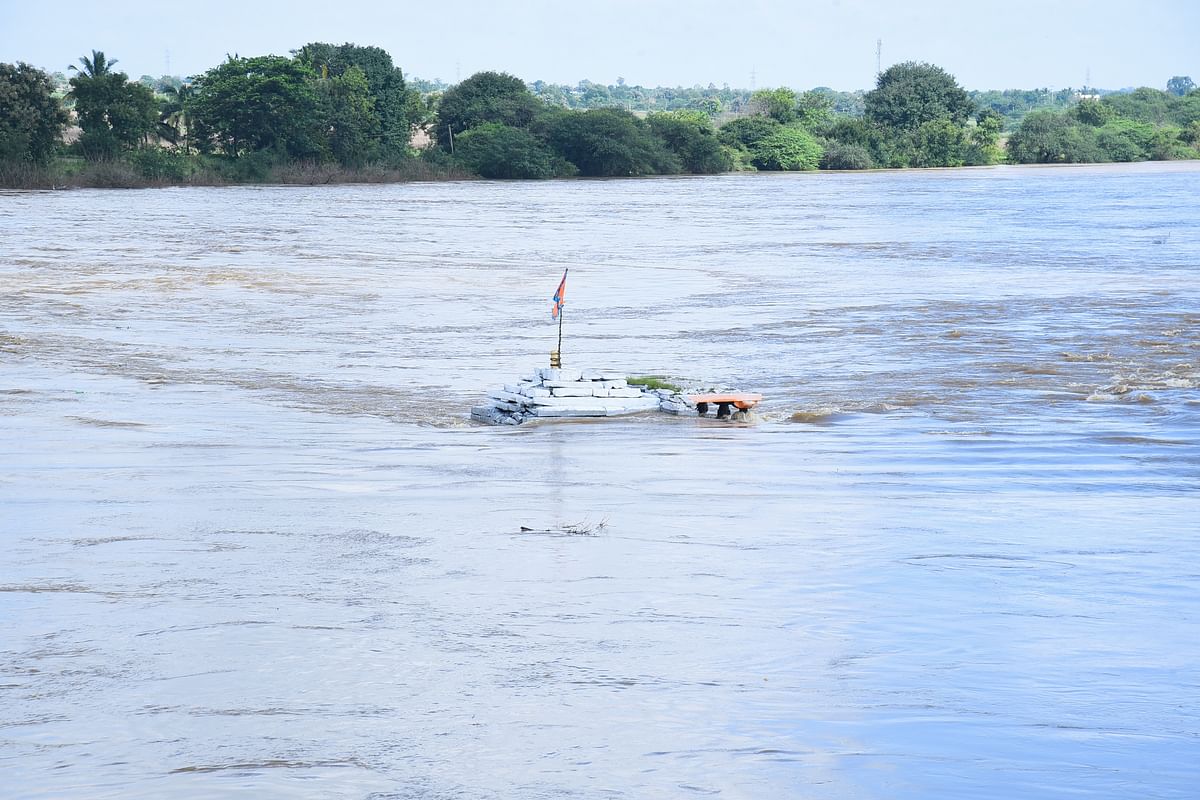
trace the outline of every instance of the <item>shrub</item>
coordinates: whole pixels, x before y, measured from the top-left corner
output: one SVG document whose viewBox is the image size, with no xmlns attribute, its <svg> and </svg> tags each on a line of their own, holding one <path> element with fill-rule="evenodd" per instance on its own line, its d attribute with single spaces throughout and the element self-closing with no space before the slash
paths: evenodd
<svg viewBox="0 0 1200 800">
<path fill-rule="evenodd" d="M 803 130 L 795 128 L 783 128 L 761 140 L 751 151 L 753 164 L 758 168 L 764 170 L 782 170 L 789 171 L 817 169 L 822 155 L 822 147 L 812 135 Z"/>
<path fill-rule="evenodd" d="M 1149 159 L 1151 153 L 1152 143 L 1155 137 L 1155 129 L 1153 125 L 1126 119 L 1114 119 L 1101 126 L 1097 133 L 1097 142 L 1107 159 L 1113 161 L 1137 161 Z"/>
<path fill-rule="evenodd" d="M 483 177 L 497 179 L 530 178 L 547 178 L 569 172 L 565 164 L 529 132 L 498 123 L 484 123 L 463 133 L 456 141 L 455 155 L 461 163 L 473 172 Z"/>
<path fill-rule="evenodd" d="M 726 146 L 743 148 L 751 151 L 760 141 L 783 127 L 779 122 L 769 117 L 761 116 L 747 116 L 734 119 L 727 123 L 718 130 L 718 140 Z"/>
<path fill-rule="evenodd" d="M 180 182 L 186 181 L 194 170 L 193 159 L 181 152 L 152 146 L 139 149 L 129 154 L 128 159 L 134 168 L 146 179 L 157 181 Z"/>
<path fill-rule="evenodd" d="M 650 129 L 647 123 L 622 109 L 602 108 L 583 112 L 563 112 L 550 117 L 546 125 L 549 143 L 557 153 L 577 167 L 580 174 L 593 177 L 632 176 L 654 174 L 676 174 L 682 170 L 682 163 Z"/>
<path fill-rule="evenodd" d="M 825 148 L 819 164 L 820 168 L 826 170 L 861 170 L 873 168 L 874 163 L 869 152 L 865 147 L 855 144 L 845 144 L 834 141 L 825 143 Z"/>
<path fill-rule="evenodd" d="M 1007 144 L 1009 160 L 1018 163 L 1084 163 L 1104 160 L 1105 154 L 1097 143 L 1096 129 L 1079 123 L 1064 114 L 1059 114 L 1049 111 L 1032 112 L 1024 118 L 1018 130 L 1013 133 Z"/>
<path fill-rule="evenodd" d="M 669 112 L 650 115 L 647 120 L 652 131 L 679 157 L 685 171 L 695 174 L 712 174 L 728 171 L 732 166 L 732 161 L 722 147 L 708 118 L 698 112 Z"/>
</svg>

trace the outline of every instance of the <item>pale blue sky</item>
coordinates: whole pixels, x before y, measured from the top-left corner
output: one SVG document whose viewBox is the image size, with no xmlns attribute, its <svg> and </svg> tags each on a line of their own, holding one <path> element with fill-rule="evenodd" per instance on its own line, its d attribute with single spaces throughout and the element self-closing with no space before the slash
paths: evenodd
<svg viewBox="0 0 1200 800">
<path fill-rule="evenodd" d="M 166 73 L 168 53 L 171 74 L 190 75 L 218 64 L 227 53 L 283 55 L 309 41 L 350 42 L 383 46 L 406 74 L 452 81 L 483 69 L 508 71 L 524 79 L 574 83 L 581 79 L 660 85 L 724 84 L 748 88 L 753 72 L 757 86 L 869 88 L 874 82 L 876 39 L 883 39 L 883 65 L 906 60 L 926 60 L 944 67 L 969 89 L 1082 86 L 1090 69 L 1092 85 L 1104 88 L 1145 85 L 1163 88 L 1171 75 L 1186 74 L 1200 80 L 1200 3 L 1195 0 L 1099 0 L 1027 0 L 891 2 L 880 0 L 743 0 L 734 3 L 709 0 L 612 0 L 586 3 L 545 0 L 463 0 L 459 2 L 258 0 L 149 3 L 125 0 L 56 3 L 0 0 L 0 62 L 26 61 L 49 70 L 62 70 L 93 48 L 103 50 L 133 76 Z"/>
</svg>

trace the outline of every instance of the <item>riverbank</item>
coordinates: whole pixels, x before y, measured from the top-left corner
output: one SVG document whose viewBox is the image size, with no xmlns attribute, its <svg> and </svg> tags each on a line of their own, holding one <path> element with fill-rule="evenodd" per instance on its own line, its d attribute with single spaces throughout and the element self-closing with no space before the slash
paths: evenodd
<svg viewBox="0 0 1200 800">
<path fill-rule="evenodd" d="M 145 174 L 134 164 L 122 161 L 86 162 L 77 158 L 64 158 L 50 165 L 0 163 L 0 190 L 64 190 L 68 188 L 162 188 L 188 186 L 328 186 L 363 184 L 407 184 L 411 182 L 479 180 L 479 176 L 457 167 L 416 158 L 401 164 L 369 164 L 363 167 L 342 167 L 337 164 L 304 162 L 237 167 L 235 163 L 213 158 L 185 175 Z M 991 164 L 974 167 L 918 167 L 847 170 L 843 169 L 805 170 L 809 174 L 874 174 L 960 172 L 995 169 L 1067 170 L 1071 172 L 1120 172 L 1134 166 L 1200 166 L 1198 157 L 1186 160 L 1125 162 L 1121 161 L 1063 164 Z M 756 169 L 741 173 L 735 170 L 724 175 L 756 175 Z M 505 182 L 540 182 L 545 179 L 513 179 Z M 789 174 L 777 172 L 760 172 L 764 175 Z M 678 175 L 663 175 L 658 178 L 678 178 Z"/>
<path fill-rule="evenodd" d="M 157 160 L 161 163 L 120 160 L 93 162 L 70 158 L 58 159 L 47 165 L 0 162 L 0 189 L 131 188 L 158 188 L 188 186 L 219 186 L 253 184 L 306 185 L 396 183 L 421 181 L 460 180 L 476 177 L 458 167 L 416 158 L 396 164 L 370 164 L 359 167 L 347 167 L 329 163 L 299 162 L 277 163 L 249 158 L 233 160 L 192 156 Z"/>
</svg>

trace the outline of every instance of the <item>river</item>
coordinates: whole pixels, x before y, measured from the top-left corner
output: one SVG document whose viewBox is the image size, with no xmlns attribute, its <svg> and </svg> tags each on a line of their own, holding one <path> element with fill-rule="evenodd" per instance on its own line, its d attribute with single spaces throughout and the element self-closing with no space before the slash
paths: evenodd
<svg viewBox="0 0 1200 800">
<path fill-rule="evenodd" d="M 1195 798 L 1200 776 L 1200 162 L 1142 165 L 536 182 L 1 193 L 0 204 L 0 796 L 8 798 L 912 798 Z M 467 419 L 486 392 L 545 363 L 556 339 L 549 298 L 568 267 L 564 362 L 763 393 L 753 425 L 661 415 L 492 428 Z"/>
</svg>

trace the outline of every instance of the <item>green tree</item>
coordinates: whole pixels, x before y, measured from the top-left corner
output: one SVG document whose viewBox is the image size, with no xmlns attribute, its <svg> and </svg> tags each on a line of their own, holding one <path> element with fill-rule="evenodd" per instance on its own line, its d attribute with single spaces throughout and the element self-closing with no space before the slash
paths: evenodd
<svg viewBox="0 0 1200 800">
<path fill-rule="evenodd" d="M 814 170 L 818 168 L 823 151 L 818 141 L 804 129 L 782 127 L 758 142 L 751 151 L 753 165 L 762 170 Z"/>
<path fill-rule="evenodd" d="M 976 124 L 969 132 L 969 143 L 966 150 L 965 163 L 974 166 L 998 164 L 1004 155 L 998 146 L 999 136 L 1005 120 L 999 113 L 990 108 L 984 108 L 977 115 Z"/>
<path fill-rule="evenodd" d="M 685 171 L 694 174 L 713 174 L 728 171 L 733 164 L 723 149 L 707 115 L 694 111 L 677 111 L 648 115 L 647 121 L 651 129 L 678 157 Z"/>
<path fill-rule="evenodd" d="M 1151 155 L 1155 137 L 1155 126 L 1129 119 L 1114 119 L 1101 126 L 1097 133 L 1097 142 L 1107 160 L 1122 162 L 1147 160 Z"/>
<path fill-rule="evenodd" d="M 526 130 L 514 128 L 498 123 L 484 123 L 466 131 L 456 139 L 455 157 L 474 173 L 486 178 L 497 179 L 546 178 L 573 173 L 574 169 L 545 146 L 532 134 Z"/>
<path fill-rule="evenodd" d="M 182 142 L 185 154 L 190 154 L 190 115 L 191 103 L 195 96 L 194 85 L 190 83 L 182 83 L 178 86 L 167 85 L 162 89 L 163 98 L 160 105 L 160 124 L 170 129 L 170 133 L 163 137 L 175 144 Z"/>
<path fill-rule="evenodd" d="M 25 63 L 12 64 L 0 63 L 0 161 L 46 162 L 53 153 L 68 117 L 58 101 L 52 94 L 53 88 L 49 75 Z"/>
<path fill-rule="evenodd" d="M 395 66 L 390 55 L 383 48 L 348 43 L 337 45 L 317 42 L 307 44 L 296 52 L 296 58 L 311 68 L 316 75 L 324 79 L 335 80 L 343 77 L 349 70 L 357 68 L 365 78 L 367 91 L 373 102 L 373 110 L 378 119 L 379 142 L 384 149 L 397 153 L 406 151 L 411 135 L 412 126 L 425 122 L 426 111 L 419 93 L 408 86 L 402 71 Z"/>
<path fill-rule="evenodd" d="M 873 168 L 874 164 L 872 157 L 866 147 L 856 144 L 849 144 L 835 141 L 831 141 L 825 145 L 819 166 L 822 170 L 861 170 Z"/>
<path fill-rule="evenodd" d="M 1085 124 L 1095 127 L 1101 126 L 1117 115 L 1111 105 L 1103 103 L 1096 99 L 1082 99 L 1077 106 L 1070 112 L 1076 119 Z"/>
<path fill-rule="evenodd" d="M 519 78 L 503 73 L 480 71 L 442 94 L 438 107 L 435 131 L 435 138 L 443 148 L 450 149 L 452 138 L 478 125 L 490 122 L 525 129 L 533 120 L 541 105 Z"/>
<path fill-rule="evenodd" d="M 320 111 L 327 137 L 330 153 L 343 166 L 359 166 L 374 159 L 378 152 L 381 133 L 381 121 L 375 110 L 375 99 L 370 92 L 365 73 L 357 66 L 351 66 L 339 75 L 322 79 L 317 82 Z"/>
<path fill-rule="evenodd" d="M 1168 80 L 1166 88 L 1170 94 L 1182 97 L 1188 94 L 1195 88 L 1195 84 L 1189 76 L 1175 76 Z"/>
<path fill-rule="evenodd" d="M 747 116 L 734 119 L 722 126 L 718 132 L 719 141 L 726 146 L 751 150 L 763 139 L 777 131 L 782 127 L 780 123 L 772 118 L 760 116 Z"/>
<path fill-rule="evenodd" d="M 815 132 L 825 131 L 833 121 L 833 109 L 834 101 L 829 93 L 814 90 L 803 92 L 796 100 L 795 109 L 797 122 L 808 130 Z"/>
<path fill-rule="evenodd" d="M 797 96 L 794 91 L 785 87 L 774 89 L 765 89 L 754 92 L 751 97 L 751 106 L 755 113 L 769 117 L 784 125 L 794 122 L 797 118 Z"/>
<path fill-rule="evenodd" d="M 626 111 L 612 107 L 579 112 L 559 112 L 549 123 L 547 132 L 549 143 L 557 153 L 576 166 L 582 175 L 593 177 L 635 176 L 653 174 L 674 174 L 683 170 L 680 161 L 652 131 L 647 123 Z"/>
<path fill-rule="evenodd" d="M 1104 160 L 1104 154 L 1097 142 L 1096 129 L 1082 124 L 1066 115 L 1048 111 L 1037 111 L 1026 116 L 1019 127 L 1010 137 L 1007 144 L 1009 160 L 1018 163 L 1086 163 Z"/>
<path fill-rule="evenodd" d="M 974 103 L 951 75 L 941 68 L 927 63 L 907 62 L 891 66 L 878 77 L 876 89 L 865 95 L 865 115 L 869 121 L 897 129 L 915 130 L 925 123 L 940 119 L 949 119 L 953 124 L 964 125 L 974 111 Z"/>
<path fill-rule="evenodd" d="M 947 117 L 924 122 L 912 135 L 913 155 L 910 166 L 919 167 L 952 167 L 963 166 L 966 160 L 967 138 L 963 127 L 954 123 Z"/>
<path fill-rule="evenodd" d="M 135 147 L 141 143 L 155 130 L 159 117 L 153 92 L 143 84 L 130 82 L 126 73 L 111 70 L 117 61 L 109 61 L 103 52 L 93 50 L 91 58 L 83 57 L 79 59 L 82 69 L 71 67 L 77 73 L 70 81 L 71 90 L 69 96 L 75 102 L 75 110 L 82 132 L 80 144 L 85 155 L 90 159 L 112 158 L 121 150 Z"/>
<path fill-rule="evenodd" d="M 1141 87 L 1132 92 L 1107 94 L 1100 101 L 1110 108 L 1116 116 L 1143 122 L 1162 124 L 1171 120 L 1172 96 L 1164 92 L 1147 87 Z"/>
<path fill-rule="evenodd" d="M 227 154 L 235 157 L 251 151 L 272 150 L 291 157 L 311 157 L 320 154 L 320 119 L 314 72 L 304 64 L 289 58 L 269 55 L 249 58 L 231 57 L 195 80 L 196 96 L 192 104 L 195 143 L 205 149 L 217 147 Z"/>
</svg>

